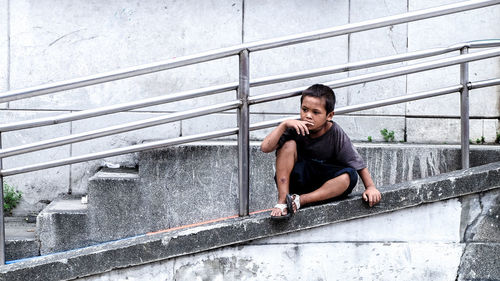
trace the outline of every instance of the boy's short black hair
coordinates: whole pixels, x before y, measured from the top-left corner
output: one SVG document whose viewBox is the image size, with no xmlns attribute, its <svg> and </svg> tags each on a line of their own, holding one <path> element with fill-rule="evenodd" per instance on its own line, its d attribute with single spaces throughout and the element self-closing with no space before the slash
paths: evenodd
<svg viewBox="0 0 500 281">
<path fill-rule="evenodd" d="M 323 98 L 325 101 L 325 107 L 327 114 L 333 111 L 335 106 L 335 102 L 336 100 L 334 91 L 329 87 L 321 84 L 314 84 L 302 92 L 301 100 L 301 104 L 302 104 L 303 98 L 306 96 L 310 96 L 314 97 Z"/>
</svg>

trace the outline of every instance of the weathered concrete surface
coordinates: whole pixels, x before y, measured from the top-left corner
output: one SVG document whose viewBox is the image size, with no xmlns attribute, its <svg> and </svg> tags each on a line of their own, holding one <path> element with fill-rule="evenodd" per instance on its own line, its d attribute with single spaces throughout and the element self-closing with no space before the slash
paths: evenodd
<svg viewBox="0 0 500 281">
<path fill-rule="evenodd" d="M 500 161 L 462 171 L 458 171 L 425 179 L 389 186 L 382 188 L 384 203 L 370 208 L 356 196 L 342 201 L 303 209 L 287 222 L 277 223 L 271 221 L 268 212 L 255 214 L 245 218 L 235 218 L 184 229 L 173 229 L 158 233 L 130 238 L 81 249 L 18 262 L 10 265 L 0 266 L 0 280 L 25 280 L 68 279 L 105 272 L 115 269 L 154 262 L 180 256 L 263 238 L 357 218 L 394 211 L 429 203 L 487 191 L 498 192 L 500 180 Z M 445 256 L 457 256 L 458 247 L 453 247 L 443 252 Z M 421 255 L 427 255 L 440 251 L 432 250 Z M 431 188 L 438 189 L 433 193 Z"/>
<path fill-rule="evenodd" d="M 314 244 L 289 244 L 258 246 L 249 245 L 228 247 L 221 249 L 141 266 L 132 271 L 130 267 L 99 275 L 78 279 L 88 281 L 134 280 L 144 279 L 158 281 L 163 280 L 230 280 L 362 280 L 430 280 L 454 280 L 461 252 L 461 245 L 429 243 L 328 243 Z"/>
<path fill-rule="evenodd" d="M 459 143 L 461 138 L 460 119 L 441 119 L 419 118 L 406 118 L 407 128 L 407 142 L 421 142 L 422 139 L 426 139 L 426 142 L 439 144 L 446 143 Z M 497 120 L 480 120 L 472 119 L 470 122 L 470 139 L 475 145 L 477 139 L 480 139 L 483 135 L 488 143 L 494 142 L 498 128 L 498 124 Z"/>
<path fill-rule="evenodd" d="M 46 254 L 65 250 L 90 245 L 91 243 L 89 236 L 91 230 L 88 226 L 87 211 L 87 205 L 81 203 L 81 198 L 59 198 L 55 200 L 37 216 L 37 236 L 40 243 L 40 254 Z"/>
<path fill-rule="evenodd" d="M 182 280 L 195 278 L 253 280 L 257 279 L 278 280 L 292 280 L 298 276 L 305 276 L 309 279 L 330 280 L 348 280 L 361 278 L 372 280 L 498 280 L 500 276 L 495 270 L 496 244 L 459 243 L 460 211 L 462 205 L 462 212 L 468 211 L 463 202 L 473 197 L 498 198 L 500 194 L 497 189 L 491 191 L 424 205 L 389 213 L 332 224 L 297 232 L 256 240 L 245 244 L 134 267 L 117 270 L 82 279 L 86 281 L 101 281 L 147 277 L 151 280 Z M 494 223 L 499 228 L 499 221 Z"/>
<path fill-rule="evenodd" d="M 457 276 L 459 281 L 466 280 L 500 280 L 500 268 L 498 264 L 500 255 L 500 243 L 469 243 L 465 249 L 459 271 Z M 498 222 L 495 227 L 499 227 Z"/>
<path fill-rule="evenodd" d="M 78 213 L 73 213 L 72 208 L 83 208 L 78 200 L 60 202 L 52 203 L 51 208 L 55 208 L 63 214 L 49 211 L 40 222 L 43 233 L 40 237 L 42 253 L 54 252 L 146 233 L 152 231 L 236 215 L 238 206 L 236 147 L 232 142 L 207 142 L 202 144 L 155 150 L 138 154 L 139 162 L 139 174 L 133 169 L 105 169 L 99 172 L 90 180 L 88 212 L 84 209 Z M 367 162 L 377 186 L 398 183 L 419 178 L 424 178 L 445 172 L 459 169 L 460 153 L 456 146 L 390 145 L 364 144 L 357 147 Z M 261 153 L 256 145 L 251 146 L 250 212 L 271 208 L 276 200 L 276 190 L 274 180 L 274 155 Z M 472 167 L 500 159 L 500 151 L 488 146 L 479 146 L 471 155 Z M 82 225 L 86 225 L 88 235 L 79 240 L 73 237 L 72 222 L 75 229 L 80 230 Z M 64 225 L 49 225 L 63 223 L 55 218 L 49 219 L 45 216 L 58 216 L 62 215 L 75 217 L 64 221 Z M 361 193 L 364 188 L 360 183 L 354 193 Z M 66 234 L 59 229 L 67 230 Z"/>
<path fill-rule="evenodd" d="M 12 57 L 11 67 L 12 87 L 15 89 L 133 66 L 237 44 L 241 43 L 242 17 L 241 1 L 196 2 L 147 0 L 123 3 L 119 1 L 99 2 L 79 1 L 57 5 L 48 0 L 37 1 L 23 0 L 10 2 L 11 49 Z M 194 88 L 218 84 L 236 80 L 237 60 L 232 59 L 208 63 L 195 67 L 189 67 L 174 71 L 169 71 L 126 80 L 73 90 L 58 96 L 48 96 L 13 102 L 12 106 L 16 108 L 78 109 L 102 106 Z M 178 106 L 170 106 L 176 110 Z"/>
<path fill-rule="evenodd" d="M 381 57 L 390 56 L 407 52 L 407 24 L 400 24 L 372 30 L 361 32 L 351 34 L 349 40 L 349 60 L 353 62 Z M 348 105 L 352 105 L 389 98 L 406 94 L 406 76 L 401 76 L 388 79 L 360 84 L 348 87 Z M 364 1 L 354 0 L 350 2 L 350 22 L 353 23 L 386 16 L 404 13 L 408 10 L 407 4 L 403 1 L 386 1 L 382 3 L 375 0 Z M 370 135 L 376 138 L 380 136 L 379 131 L 383 128 L 388 128 L 395 131 L 402 131 L 405 127 L 405 123 L 379 124 L 365 124 L 370 123 L 365 120 L 370 118 L 352 117 L 361 126 L 352 132 L 360 133 L 365 132 L 371 128 L 379 128 L 376 134 L 369 134 L 359 139 L 364 140 Z M 359 114 L 368 115 L 379 114 L 386 115 L 381 120 L 387 119 L 387 115 L 404 116 L 406 105 L 403 103 L 401 104 L 359 112 Z M 386 69 L 403 66 L 406 63 L 399 63 L 388 66 L 378 67 L 348 72 L 350 77 L 369 73 Z M 397 139 L 403 139 L 398 136 Z"/>
<path fill-rule="evenodd" d="M 39 244 L 35 237 L 35 232 L 36 224 L 27 222 L 24 217 L 4 217 L 5 228 L 6 250 L 5 260 L 15 260 L 39 255 Z"/>
<path fill-rule="evenodd" d="M 463 218 L 464 224 L 462 227 L 462 241 L 469 242 L 495 242 L 500 243 L 500 227 L 497 225 L 500 220 L 500 195 L 492 193 L 486 193 L 484 194 L 471 195 L 462 199 L 462 203 L 465 207 L 466 212 L 463 212 L 464 220 Z"/>
<path fill-rule="evenodd" d="M 90 240 L 94 243 L 113 240 L 145 233 L 145 229 L 151 229 L 151 222 L 155 220 L 157 216 L 153 216 L 154 208 L 151 208 L 151 190 L 142 188 L 136 169 L 103 169 L 90 179 L 89 183 L 88 206 L 88 225 Z"/>
<path fill-rule="evenodd" d="M 254 245 L 285 244 L 318 243 L 342 243 L 346 242 L 359 243 L 363 243 L 386 242 L 390 241 L 399 242 L 419 242 L 428 243 L 432 242 L 441 243 L 457 243 L 461 241 L 460 228 L 462 203 L 457 199 L 451 199 L 437 203 L 420 205 L 415 207 L 400 210 L 396 213 L 386 213 L 368 217 L 331 224 L 307 230 L 307 236 L 302 232 L 295 232 L 252 241 L 248 244 Z M 387 204 L 383 202 L 380 204 Z"/>
<path fill-rule="evenodd" d="M 191 194 L 221 194 L 208 196 L 220 197 L 224 194 L 230 194 L 236 205 L 236 195 L 237 171 L 236 160 L 237 156 L 235 142 L 205 142 L 197 144 L 142 153 L 139 157 L 140 176 L 145 182 L 149 179 L 155 179 L 155 183 L 148 183 L 162 186 L 175 192 L 187 192 Z M 397 183 L 418 178 L 422 178 L 460 169 L 460 151 L 458 146 L 446 145 L 437 146 L 396 144 L 375 144 L 359 143 L 355 145 L 365 160 L 377 186 Z M 254 211 L 271 207 L 275 196 L 274 171 L 274 153 L 266 154 L 259 151 L 258 143 L 251 143 L 251 160 L 250 173 L 251 195 L 250 210 Z M 495 146 L 472 146 L 471 161 L 471 166 L 475 166 L 500 160 L 500 150 Z M 231 215 L 235 212 L 228 206 L 214 206 L 206 205 L 208 209 L 216 208 L 218 212 L 222 211 L 224 215 Z M 360 192 L 365 189 L 360 182 L 355 190 Z M 199 212 L 194 210 L 178 211 L 186 214 Z M 221 190 L 220 183 L 229 189 Z M 213 201 L 209 199 L 207 205 Z"/>
</svg>

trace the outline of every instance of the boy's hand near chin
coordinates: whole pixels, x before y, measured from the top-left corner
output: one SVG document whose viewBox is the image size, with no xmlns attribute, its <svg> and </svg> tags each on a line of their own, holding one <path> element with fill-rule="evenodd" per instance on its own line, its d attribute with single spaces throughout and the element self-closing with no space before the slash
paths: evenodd
<svg viewBox="0 0 500 281">
<path fill-rule="evenodd" d="M 299 120 L 290 119 L 285 121 L 285 126 L 288 128 L 294 128 L 296 131 L 298 135 L 300 135 L 304 136 L 308 134 L 309 134 L 309 130 L 307 127 L 307 125 L 312 125 L 312 123 L 308 121 L 305 121 Z"/>
<path fill-rule="evenodd" d="M 381 195 L 379 191 L 373 186 L 374 187 L 369 187 L 363 192 L 362 197 L 364 201 L 368 202 L 369 206 L 371 207 L 380 202 L 381 198 Z"/>
</svg>

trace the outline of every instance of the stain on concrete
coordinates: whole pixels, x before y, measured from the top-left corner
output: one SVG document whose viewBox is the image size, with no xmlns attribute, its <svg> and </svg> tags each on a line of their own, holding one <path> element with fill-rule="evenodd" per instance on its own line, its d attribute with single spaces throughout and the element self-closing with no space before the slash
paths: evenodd
<svg viewBox="0 0 500 281">
<path fill-rule="evenodd" d="M 230 280 L 253 279 L 257 278 L 257 274 L 259 270 L 259 266 L 250 259 L 235 257 L 220 257 L 216 258 L 208 258 L 195 263 L 188 263 L 180 267 L 175 271 L 174 280 L 200 280 L 204 281 L 215 280 Z"/>
</svg>

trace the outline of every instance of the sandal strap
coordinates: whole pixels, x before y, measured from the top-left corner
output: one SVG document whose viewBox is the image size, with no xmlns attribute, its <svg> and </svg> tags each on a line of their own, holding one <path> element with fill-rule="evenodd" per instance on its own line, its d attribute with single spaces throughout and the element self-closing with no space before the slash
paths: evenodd
<svg viewBox="0 0 500 281">
<path fill-rule="evenodd" d="M 293 202 L 295 203 L 297 210 L 300 209 L 300 195 L 296 194 L 293 194 L 292 197 L 294 197 Z"/>
<path fill-rule="evenodd" d="M 282 213 L 287 207 L 287 205 L 285 204 L 277 204 L 273 207 L 275 208 L 279 208 L 281 211 Z"/>
</svg>

